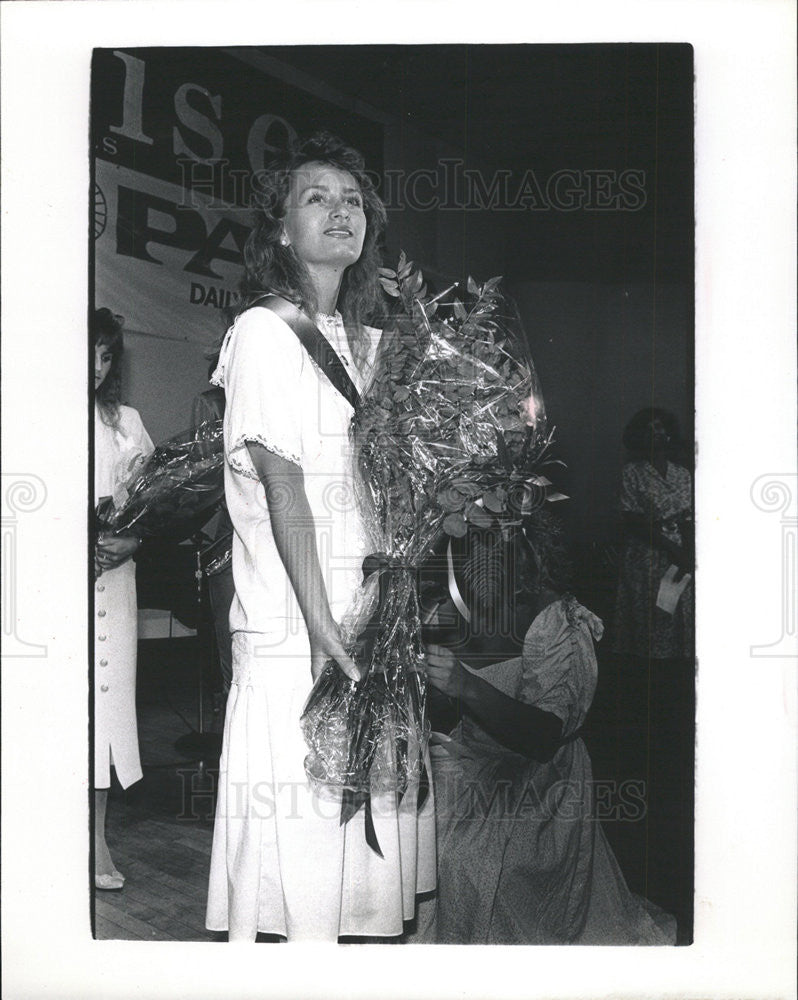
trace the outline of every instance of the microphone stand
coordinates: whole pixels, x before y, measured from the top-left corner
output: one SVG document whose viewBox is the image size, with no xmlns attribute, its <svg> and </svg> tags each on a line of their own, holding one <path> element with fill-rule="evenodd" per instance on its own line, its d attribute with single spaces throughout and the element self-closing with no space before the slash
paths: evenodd
<svg viewBox="0 0 798 1000">
<path fill-rule="evenodd" d="M 175 749 L 197 762 L 200 775 L 204 775 L 207 765 L 217 763 L 221 752 L 222 737 L 220 733 L 206 732 L 204 723 L 205 695 L 204 686 L 206 661 L 212 660 L 215 641 L 212 628 L 206 631 L 207 619 L 204 604 L 204 574 L 201 564 L 201 553 L 203 536 L 200 532 L 192 538 L 195 550 L 195 569 L 197 616 L 197 636 L 199 647 L 197 658 L 197 729 L 180 737 L 174 745 Z"/>
</svg>

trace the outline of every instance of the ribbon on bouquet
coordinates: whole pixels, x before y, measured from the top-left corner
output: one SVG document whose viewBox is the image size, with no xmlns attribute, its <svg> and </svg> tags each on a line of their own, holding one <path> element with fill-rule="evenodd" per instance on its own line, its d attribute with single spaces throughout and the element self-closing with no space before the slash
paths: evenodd
<svg viewBox="0 0 798 1000">
<path fill-rule="evenodd" d="M 364 582 L 378 573 L 379 594 L 377 607 L 368 622 L 358 635 L 355 645 L 355 658 L 366 665 L 372 662 L 375 644 L 385 628 L 382 618 L 393 574 L 415 572 L 417 566 L 403 563 L 384 553 L 376 553 L 364 558 L 363 567 Z M 365 838 L 370 848 L 381 857 L 385 857 L 379 845 L 373 818 L 372 796 L 370 788 L 357 788 L 343 787 L 340 824 L 344 825 L 364 806 Z M 349 769 L 353 768 L 365 730 L 363 713 L 368 711 L 366 683 L 374 684 L 376 675 L 368 675 L 356 683 L 349 714 L 350 747 L 349 756 Z M 430 785 L 426 764 L 422 756 L 416 806 L 420 810 L 428 798 Z M 407 688 L 412 712 L 416 717 L 421 717 L 421 707 L 415 687 L 412 683 Z M 398 758 L 406 758 L 409 749 L 407 736 L 397 738 L 394 750 Z M 398 788 L 398 803 L 402 801 L 407 788 Z"/>
<path fill-rule="evenodd" d="M 381 552 L 366 557 L 363 562 L 364 582 L 378 572 L 379 589 L 378 608 L 358 637 L 358 643 L 365 634 L 366 648 L 368 652 L 368 662 L 370 662 L 374 644 L 382 624 L 380 612 L 386 599 L 391 574 L 401 572 L 416 572 L 418 568 L 415 564 L 402 562 Z M 417 810 L 421 809 L 428 798 L 430 787 L 429 777 L 425 761 L 422 757 L 417 800 Z M 400 738 L 399 753 L 406 754 L 408 750 L 406 739 Z M 420 706 L 414 700 L 415 689 L 410 686 L 410 696 L 414 699 L 413 710 L 420 715 Z M 403 800 L 406 789 L 400 789 L 399 794 L 399 803 Z"/>
<path fill-rule="evenodd" d="M 466 622 L 470 624 L 471 618 L 470 611 L 463 598 L 458 586 L 455 573 L 453 559 L 452 544 L 451 539 L 449 539 L 446 552 L 447 564 L 447 581 L 449 593 L 456 608 Z"/>
</svg>

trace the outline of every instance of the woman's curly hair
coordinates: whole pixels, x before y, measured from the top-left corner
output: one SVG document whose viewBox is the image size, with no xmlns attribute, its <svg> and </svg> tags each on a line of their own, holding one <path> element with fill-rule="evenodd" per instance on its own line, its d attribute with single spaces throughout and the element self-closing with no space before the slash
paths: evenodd
<svg viewBox="0 0 798 1000">
<path fill-rule="evenodd" d="M 366 221 L 366 230 L 361 257 L 345 270 L 339 295 L 338 308 L 348 330 L 354 332 L 359 344 L 363 346 L 362 326 L 373 316 L 381 300 L 378 270 L 381 263 L 379 247 L 387 216 L 385 208 L 366 171 L 363 155 L 335 136 L 324 130 L 287 149 L 257 178 L 254 227 L 245 245 L 245 272 L 241 284 L 241 307 L 246 308 L 254 298 L 266 292 L 274 292 L 298 304 L 312 317 L 317 311 L 315 291 L 306 267 L 291 247 L 281 245 L 282 226 L 293 172 L 307 163 L 323 163 L 351 174 L 360 188 Z"/>
<path fill-rule="evenodd" d="M 560 594 L 570 591 L 573 584 L 573 567 L 566 537 L 561 520 L 549 510 L 541 509 L 524 518 L 516 538 L 516 584 L 522 587 L 531 585 L 533 589 L 547 587 Z"/>
<path fill-rule="evenodd" d="M 102 420 L 113 427 L 118 422 L 121 400 L 122 362 L 124 347 L 123 334 L 124 318 L 107 308 L 100 308 L 95 311 L 90 324 L 90 330 L 95 350 L 99 346 L 106 347 L 112 356 L 111 366 L 100 387 L 96 390 L 95 399 L 99 406 Z"/>
<path fill-rule="evenodd" d="M 650 456 L 652 447 L 650 424 L 656 419 L 660 420 L 669 438 L 669 450 L 671 451 L 679 445 L 681 435 L 678 421 L 675 415 L 667 410 L 655 407 L 642 409 L 633 415 L 627 424 L 623 432 L 623 443 L 630 455 L 636 458 L 646 458 Z"/>
<path fill-rule="evenodd" d="M 559 594 L 570 592 L 572 585 L 572 566 L 564 531 L 560 520 L 548 510 L 542 509 L 524 517 L 522 524 L 514 527 L 508 535 L 497 526 L 489 529 L 474 529 L 466 536 L 462 572 L 466 601 L 470 605 L 478 631 L 487 634 L 507 634 L 517 620 L 517 615 L 543 587 L 547 587 Z"/>
</svg>

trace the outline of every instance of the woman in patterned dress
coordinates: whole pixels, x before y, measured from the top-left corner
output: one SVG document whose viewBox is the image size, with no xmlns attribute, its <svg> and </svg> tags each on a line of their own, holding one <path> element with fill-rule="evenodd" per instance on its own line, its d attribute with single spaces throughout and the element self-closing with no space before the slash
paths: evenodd
<svg viewBox="0 0 798 1000">
<path fill-rule="evenodd" d="M 692 921 L 694 738 L 695 695 L 692 482 L 688 470 L 670 459 L 680 444 L 679 426 L 673 414 L 663 409 L 649 408 L 636 413 L 625 428 L 623 440 L 631 459 L 623 466 L 620 499 L 624 531 L 614 623 L 614 647 L 622 680 L 619 702 L 623 726 L 631 740 L 626 764 L 637 774 L 646 774 L 646 877 L 651 895 L 678 916 L 682 938 L 688 940 Z"/>
<path fill-rule="evenodd" d="M 669 453 L 678 440 L 678 426 L 672 414 L 658 408 L 639 411 L 631 420 L 624 431 L 624 443 L 632 458 L 623 468 L 620 500 L 625 536 L 621 557 L 620 577 L 615 620 L 615 648 L 617 652 L 643 658 L 662 660 L 689 657 L 693 654 L 693 617 L 692 588 L 687 585 L 672 613 L 657 605 L 661 581 L 672 564 L 682 574 L 692 574 L 692 486 L 689 471 L 669 460 Z"/>
</svg>

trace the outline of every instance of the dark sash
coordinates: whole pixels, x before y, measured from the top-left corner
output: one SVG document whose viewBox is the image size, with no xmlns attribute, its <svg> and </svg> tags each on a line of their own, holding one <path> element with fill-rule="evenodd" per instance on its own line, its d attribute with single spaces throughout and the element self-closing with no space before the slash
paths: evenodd
<svg viewBox="0 0 798 1000">
<path fill-rule="evenodd" d="M 336 352 L 318 328 L 304 312 L 291 302 L 277 295 L 268 293 L 245 308 L 263 307 L 271 310 L 291 328 L 304 348 L 336 390 L 356 409 L 360 401 L 360 395 Z"/>
<path fill-rule="evenodd" d="M 295 334 L 304 348 L 331 384 L 355 409 L 361 400 L 358 391 L 336 352 L 314 323 L 295 305 L 282 297 L 267 292 L 251 303 L 246 309 L 260 307 L 269 309 L 285 322 Z M 230 569 L 233 530 L 231 529 L 216 538 L 211 544 L 204 549 L 201 556 L 203 569 L 208 577 Z"/>
</svg>

